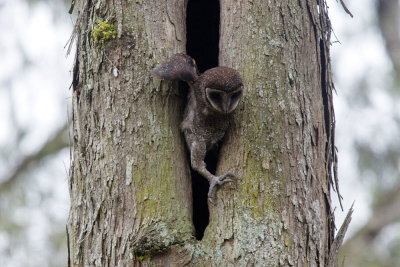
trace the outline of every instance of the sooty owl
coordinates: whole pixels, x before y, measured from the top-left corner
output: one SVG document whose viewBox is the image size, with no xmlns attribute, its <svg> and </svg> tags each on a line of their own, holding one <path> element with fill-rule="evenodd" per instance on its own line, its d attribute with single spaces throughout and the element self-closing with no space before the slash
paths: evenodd
<svg viewBox="0 0 400 267">
<path fill-rule="evenodd" d="M 219 141 L 223 138 L 232 118 L 232 113 L 238 105 L 243 93 L 243 84 L 240 75 L 236 70 L 226 67 L 217 67 L 210 69 L 199 75 L 195 60 L 189 56 L 184 54 L 175 54 L 165 63 L 149 72 L 154 76 L 160 79 L 175 81 L 179 80 L 187 82 L 190 88 L 188 99 L 180 129 L 183 131 L 190 154 L 192 168 L 199 173 L 209 181 L 210 185 L 208 193 L 209 199 L 213 196 L 216 185 L 221 185 L 225 183 L 233 181 L 232 179 L 237 177 L 233 173 L 229 172 L 219 176 L 212 175 L 207 169 L 204 160 L 206 153 Z"/>
</svg>

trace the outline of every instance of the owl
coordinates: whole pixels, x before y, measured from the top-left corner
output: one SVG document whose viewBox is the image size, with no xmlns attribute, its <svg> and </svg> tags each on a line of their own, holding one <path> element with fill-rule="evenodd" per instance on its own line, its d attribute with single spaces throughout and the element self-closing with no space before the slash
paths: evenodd
<svg viewBox="0 0 400 267">
<path fill-rule="evenodd" d="M 215 176 L 207 170 L 204 160 L 206 153 L 216 145 L 224 136 L 229 126 L 232 119 L 232 114 L 236 108 L 243 94 L 243 84 L 241 76 L 236 70 L 226 67 L 217 67 L 209 69 L 203 73 L 199 74 L 195 60 L 187 55 L 179 53 L 172 56 L 164 63 L 158 67 L 150 71 L 151 75 L 162 80 L 177 81 L 185 81 L 189 86 L 189 91 L 188 98 L 184 113 L 181 129 L 184 135 L 187 146 L 190 152 L 190 159 L 191 167 L 205 178 L 207 179 L 210 184 L 208 194 L 209 199 L 213 197 L 216 187 L 232 181 L 237 177 L 232 172 L 228 172 L 219 176 Z"/>
</svg>

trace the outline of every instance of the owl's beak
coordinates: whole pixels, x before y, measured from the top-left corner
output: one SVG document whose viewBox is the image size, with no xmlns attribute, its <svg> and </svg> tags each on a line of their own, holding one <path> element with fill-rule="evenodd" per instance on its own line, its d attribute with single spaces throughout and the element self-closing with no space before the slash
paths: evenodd
<svg viewBox="0 0 400 267">
<path fill-rule="evenodd" d="M 225 99 L 225 101 L 223 103 L 223 110 L 225 114 L 228 114 L 230 111 L 230 103 L 229 99 Z"/>
</svg>

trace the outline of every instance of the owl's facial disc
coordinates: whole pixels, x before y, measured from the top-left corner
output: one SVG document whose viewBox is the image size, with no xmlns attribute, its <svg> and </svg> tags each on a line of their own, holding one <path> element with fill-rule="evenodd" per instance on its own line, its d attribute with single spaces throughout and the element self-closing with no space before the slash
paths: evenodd
<svg viewBox="0 0 400 267">
<path fill-rule="evenodd" d="M 242 94 L 243 91 L 241 87 L 230 93 L 227 93 L 224 91 L 216 89 L 208 88 L 206 88 L 206 98 L 211 107 L 217 111 L 224 114 L 228 114 L 234 111 L 238 104 L 241 98 Z"/>
</svg>

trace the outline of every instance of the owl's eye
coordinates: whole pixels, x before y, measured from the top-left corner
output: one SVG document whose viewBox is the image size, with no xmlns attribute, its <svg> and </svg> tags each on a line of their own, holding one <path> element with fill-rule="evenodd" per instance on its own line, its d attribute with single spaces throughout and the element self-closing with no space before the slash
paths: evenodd
<svg viewBox="0 0 400 267">
<path fill-rule="evenodd" d="M 238 91 L 236 92 L 231 95 L 231 98 L 234 100 L 240 97 L 242 93 L 241 89 L 240 91 Z"/>
<path fill-rule="evenodd" d="M 220 93 L 213 92 L 209 94 L 210 99 L 216 102 L 218 102 L 222 101 L 222 97 Z"/>
<path fill-rule="evenodd" d="M 223 91 L 217 89 L 207 88 L 206 89 L 206 98 L 209 105 L 215 110 L 222 113 L 226 113 L 226 111 L 224 111 L 228 108 L 224 106 L 228 105 L 226 104 L 228 103 L 227 98 L 228 98 L 227 94 Z"/>
</svg>

